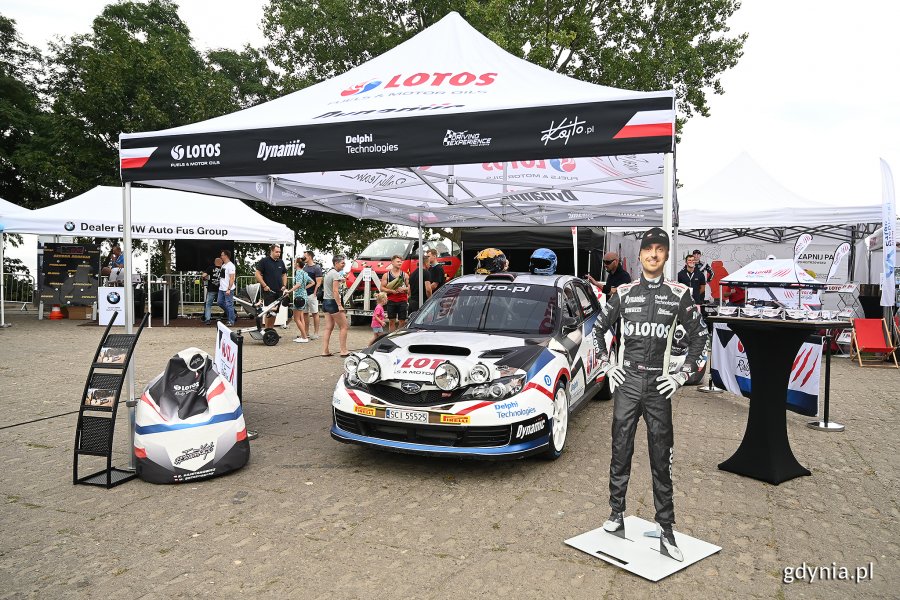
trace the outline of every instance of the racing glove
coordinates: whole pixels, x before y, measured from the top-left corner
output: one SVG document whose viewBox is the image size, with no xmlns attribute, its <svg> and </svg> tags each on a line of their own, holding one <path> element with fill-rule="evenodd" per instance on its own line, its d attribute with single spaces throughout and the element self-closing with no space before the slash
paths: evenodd
<svg viewBox="0 0 900 600">
<path fill-rule="evenodd" d="M 616 387 L 622 384 L 625 379 L 625 372 L 623 368 L 617 364 L 612 364 L 608 360 L 600 362 L 600 370 L 598 374 L 598 379 L 605 374 L 609 381 L 610 391 L 614 392 Z"/>
<path fill-rule="evenodd" d="M 675 374 L 667 374 L 656 378 L 657 383 L 657 391 L 662 395 L 669 399 L 674 395 L 678 388 L 682 387 L 687 382 L 689 375 L 683 372 L 680 372 Z"/>
</svg>

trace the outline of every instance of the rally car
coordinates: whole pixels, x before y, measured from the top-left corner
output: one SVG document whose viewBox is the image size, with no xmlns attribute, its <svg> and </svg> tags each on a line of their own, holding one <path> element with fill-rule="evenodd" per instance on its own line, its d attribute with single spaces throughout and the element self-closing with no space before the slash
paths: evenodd
<svg viewBox="0 0 900 600">
<path fill-rule="evenodd" d="M 350 355 L 334 391 L 332 437 L 341 442 L 362 444 L 400 452 L 480 458 L 513 458 L 536 454 L 557 459 L 565 447 L 570 414 L 596 395 L 609 398 L 605 377 L 598 381 L 599 363 L 593 344 L 593 326 L 601 308 L 585 281 L 573 277 L 503 273 L 463 276 L 442 286 L 403 329 L 383 337 L 366 350 Z"/>
</svg>

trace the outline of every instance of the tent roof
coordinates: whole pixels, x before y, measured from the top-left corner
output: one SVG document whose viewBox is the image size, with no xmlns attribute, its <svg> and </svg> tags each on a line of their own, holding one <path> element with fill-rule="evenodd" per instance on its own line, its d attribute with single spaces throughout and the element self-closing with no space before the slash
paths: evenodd
<svg viewBox="0 0 900 600">
<path fill-rule="evenodd" d="M 294 233 L 285 226 L 265 218 L 238 200 L 222 198 L 169 190 L 134 188 L 132 192 L 132 234 L 139 238 L 162 239 L 229 240 L 247 242 L 289 242 L 294 240 Z M 122 187 L 98 186 L 76 197 L 44 208 L 12 214 L 8 217 L 0 209 L 6 232 L 51 235 L 98 237 L 120 237 L 122 233 Z"/>
<path fill-rule="evenodd" d="M 5 216 L 15 214 L 29 212 L 29 209 L 0 198 L 0 219 Z M 0 231 L 3 231 L 3 222 L 1 219 L 0 222 Z"/>
<path fill-rule="evenodd" d="M 674 91 L 638 92 L 589 84 L 542 68 L 507 53 L 466 23 L 456 12 L 450 15 L 389 51 L 341 75 L 267 103 L 213 119 L 163 131 L 121 134 L 120 156 L 122 180 L 380 220 L 403 225 L 461 226 L 502 225 L 653 225 L 662 223 L 662 155 L 674 149 Z"/>
<path fill-rule="evenodd" d="M 780 184 L 746 153 L 742 153 L 730 164 L 704 184 L 694 189 L 687 187 L 679 193 L 679 229 L 714 229 L 804 227 L 828 225 L 845 225 L 881 222 L 881 203 L 866 204 L 850 200 L 840 206 L 813 201 L 794 193 Z"/>
</svg>

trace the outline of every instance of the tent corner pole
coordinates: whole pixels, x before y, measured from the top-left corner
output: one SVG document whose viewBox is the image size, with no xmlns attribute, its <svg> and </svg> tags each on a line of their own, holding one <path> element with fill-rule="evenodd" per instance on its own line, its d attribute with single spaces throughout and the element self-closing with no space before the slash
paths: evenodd
<svg viewBox="0 0 900 600">
<path fill-rule="evenodd" d="M 5 233 L 0 232 L 0 328 L 8 327 L 8 325 L 5 321 L 5 292 L 4 281 L 5 277 L 4 260 Z"/>
<path fill-rule="evenodd" d="M 424 269 L 423 232 L 421 222 L 421 214 L 418 223 L 418 268 L 419 272 L 418 283 L 418 303 L 417 310 L 423 305 L 425 300 L 424 291 Z"/>
<path fill-rule="evenodd" d="M 675 237 L 675 232 L 673 228 L 673 206 L 674 184 L 674 153 L 666 153 L 664 156 L 664 184 L 663 207 L 663 229 L 669 235 L 671 248 L 669 259 L 666 264 L 666 271 L 665 276 L 670 279 L 675 279 L 675 262 L 672 257 L 677 257 L 677 241 Z"/>
<path fill-rule="evenodd" d="M 125 329 L 127 334 L 134 334 L 134 313 L 132 273 L 133 269 L 131 220 L 131 182 L 125 182 L 123 189 L 123 250 L 125 265 L 124 299 L 125 303 Z M 127 370 L 127 404 L 129 411 L 129 435 L 130 447 L 134 448 L 135 405 L 134 400 L 134 369 L 136 354 L 136 348 L 132 352 L 132 357 Z M 136 465 L 133 451 L 129 453 L 129 468 L 135 471 Z"/>
</svg>

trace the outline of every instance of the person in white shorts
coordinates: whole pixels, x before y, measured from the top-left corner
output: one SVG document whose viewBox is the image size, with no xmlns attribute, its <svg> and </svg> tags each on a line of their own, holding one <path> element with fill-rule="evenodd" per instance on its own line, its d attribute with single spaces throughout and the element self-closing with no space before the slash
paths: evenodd
<svg viewBox="0 0 900 600">
<path fill-rule="evenodd" d="M 307 286 L 307 302 L 305 310 L 309 316 L 308 321 L 312 321 L 312 333 L 309 329 L 309 323 L 307 323 L 307 330 L 310 334 L 308 339 L 319 339 L 319 334 L 320 320 L 318 316 L 319 310 L 319 304 L 317 293 L 323 282 L 323 268 L 315 262 L 313 251 L 308 250 L 304 252 L 305 265 L 303 269 L 314 283 L 314 286 Z"/>
</svg>

